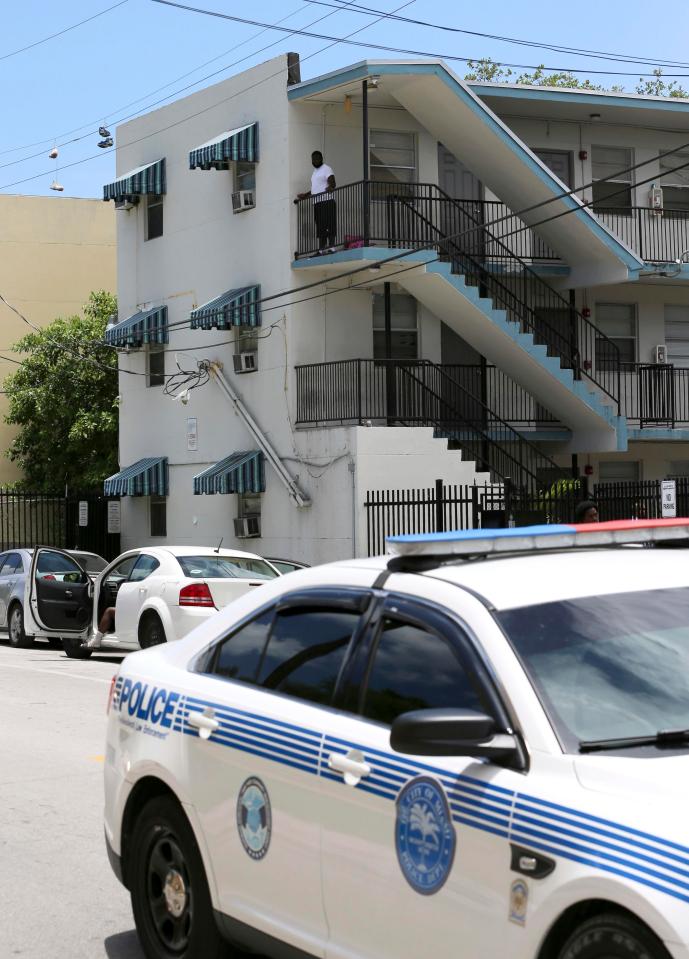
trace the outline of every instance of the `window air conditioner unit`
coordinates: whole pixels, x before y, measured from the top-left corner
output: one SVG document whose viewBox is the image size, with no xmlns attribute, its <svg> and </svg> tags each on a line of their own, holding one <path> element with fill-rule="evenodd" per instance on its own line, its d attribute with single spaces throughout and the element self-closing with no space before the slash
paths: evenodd
<svg viewBox="0 0 689 959">
<path fill-rule="evenodd" d="M 257 369 L 257 351 L 247 351 L 234 354 L 233 357 L 234 373 L 244 373 L 258 370 Z"/>
<path fill-rule="evenodd" d="M 667 364 L 667 348 L 666 344 L 659 344 L 655 346 L 654 353 L 654 362 L 657 364 Z"/>
<path fill-rule="evenodd" d="M 138 198 L 131 197 L 127 197 L 120 200 L 116 200 L 114 205 L 116 210 L 121 210 L 128 211 L 135 207 L 138 202 Z"/>
<path fill-rule="evenodd" d="M 241 190 L 232 193 L 232 203 L 233 213 L 238 213 L 255 207 L 255 199 L 253 190 Z"/>
<path fill-rule="evenodd" d="M 260 537 L 260 516 L 254 515 L 252 516 L 239 517 L 234 519 L 234 529 L 235 537 L 242 539 L 247 538 Z"/>
</svg>

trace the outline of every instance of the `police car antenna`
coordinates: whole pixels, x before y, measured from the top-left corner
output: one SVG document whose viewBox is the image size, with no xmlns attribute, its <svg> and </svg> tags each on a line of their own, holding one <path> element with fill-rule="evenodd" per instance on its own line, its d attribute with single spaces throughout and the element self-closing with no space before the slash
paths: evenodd
<svg viewBox="0 0 689 959">
<path fill-rule="evenodd" d="M 220 541 L 217 547 L 214 551 L 217 554 L 219 554 L 220 548 L 221 548 L 224 537 L 221 537 Z"/>
</svg>

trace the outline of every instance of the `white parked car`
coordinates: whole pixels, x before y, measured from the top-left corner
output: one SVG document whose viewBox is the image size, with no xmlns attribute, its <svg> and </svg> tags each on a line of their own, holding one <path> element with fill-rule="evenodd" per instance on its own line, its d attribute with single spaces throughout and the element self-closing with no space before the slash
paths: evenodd
<svg viewBox="0 0 689 959">
<path fill-rule="evenodd" d="M 98 640 L 98 648 L 109 651 L 138 649 L 180 639 L 206 618 L 247 592 L 280 575 L 274 567 L 257 555 L 241 551 L 190 546 L 184 547 L 164 546 L 128 550 L 109 565 L 94 579 L 73 553 L 46 547 L 34 549 L 30 574 L 26 579 L 26 594 L 24 604 L 24 632 L 39 638 L 60 639 L 67 655 L 73 658 L 88 658 L 93 651 L 83 646 L 95 634 L 104 611 L 111 606 L 115 609 L 114 628 Z M 60 576 L 43 576 L 40 570 L 60 568 Z"/>
<path fill-rule="evenodd" d="M 689 519 L 677 527 L 655 522 L 482 531 L 409 538 L 393 545 L 400 556 L 344 562 L 293 573 L 241 598 L 181 642 L 127 657 L 111 686 L 105 768 L 105 831 L 111 865 L 130 893 L 138 933 L 147 959 L 219 959 L 228 940 L 261 955 L 345 959 L 681 959 L 689 958 L 689 567 L 683 554 L 664 549 L 600 549 L 595 546 L 689 535 Z"/>
</svg>

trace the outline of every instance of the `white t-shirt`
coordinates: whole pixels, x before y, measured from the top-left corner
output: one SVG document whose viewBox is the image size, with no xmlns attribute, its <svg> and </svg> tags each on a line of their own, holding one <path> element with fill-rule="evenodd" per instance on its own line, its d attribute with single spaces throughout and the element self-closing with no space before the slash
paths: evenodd
<svg viewBox="0 0 689 959">
<path fill-rule="evenodd" d="M 311 178 L 311 193 L 315 198 L 315 202 L 320 202 L 329 198 L 326 193 L 329 177 L 334 176 L 332 168 L 324 163 L 319 167 L 314 169 Z"/>
</svg>

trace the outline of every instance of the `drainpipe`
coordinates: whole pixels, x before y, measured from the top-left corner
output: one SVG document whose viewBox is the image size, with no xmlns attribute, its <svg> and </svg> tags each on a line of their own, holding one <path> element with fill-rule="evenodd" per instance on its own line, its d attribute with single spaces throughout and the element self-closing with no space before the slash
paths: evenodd
<svg viewBox="0 0 689 959">
<path fill-rule="evenodd" d="M 348 467 L 351 477 L 351 498 L 352 520 L 352 558 L 356 558 L 357 540 L 356 534 L 357 530 L 357 518 L 356 495 L 356 468 L 354 459 L 353 458 L 348 461 Z"/>
<path fill-rule="evenodd" d="M 392 362 L 391 300 L 391 282 L 384 282 L 384 323 L 385 345 L 386 393 L 387 421 L 389 426 L 396 415 L 395 378 Z"/>
<path fill-rule="evenodd" d="M 303 493 L 282 462 L 279 456 L 268 439 L 255 420 L 241 398 L 234 390 L 225 376 L 222 369 L 222 364 L 214 361 L 200 361 L 210 374 L 256 441 L 259 447 L 285 487 L 292 499 L 298 507 L 307 507 L 311 505 L 309 498 Z"/>
<path fill-rule="evenodd" d="M 363 234 L 364 247 L 367 247 L 369 242 L 370 230 L 369 187 L 369 164 L 370 160 L 369 137 L 368 94 L 368 79 L 362 80 L 362 135 L 363 157 Z"/>
</svg>

